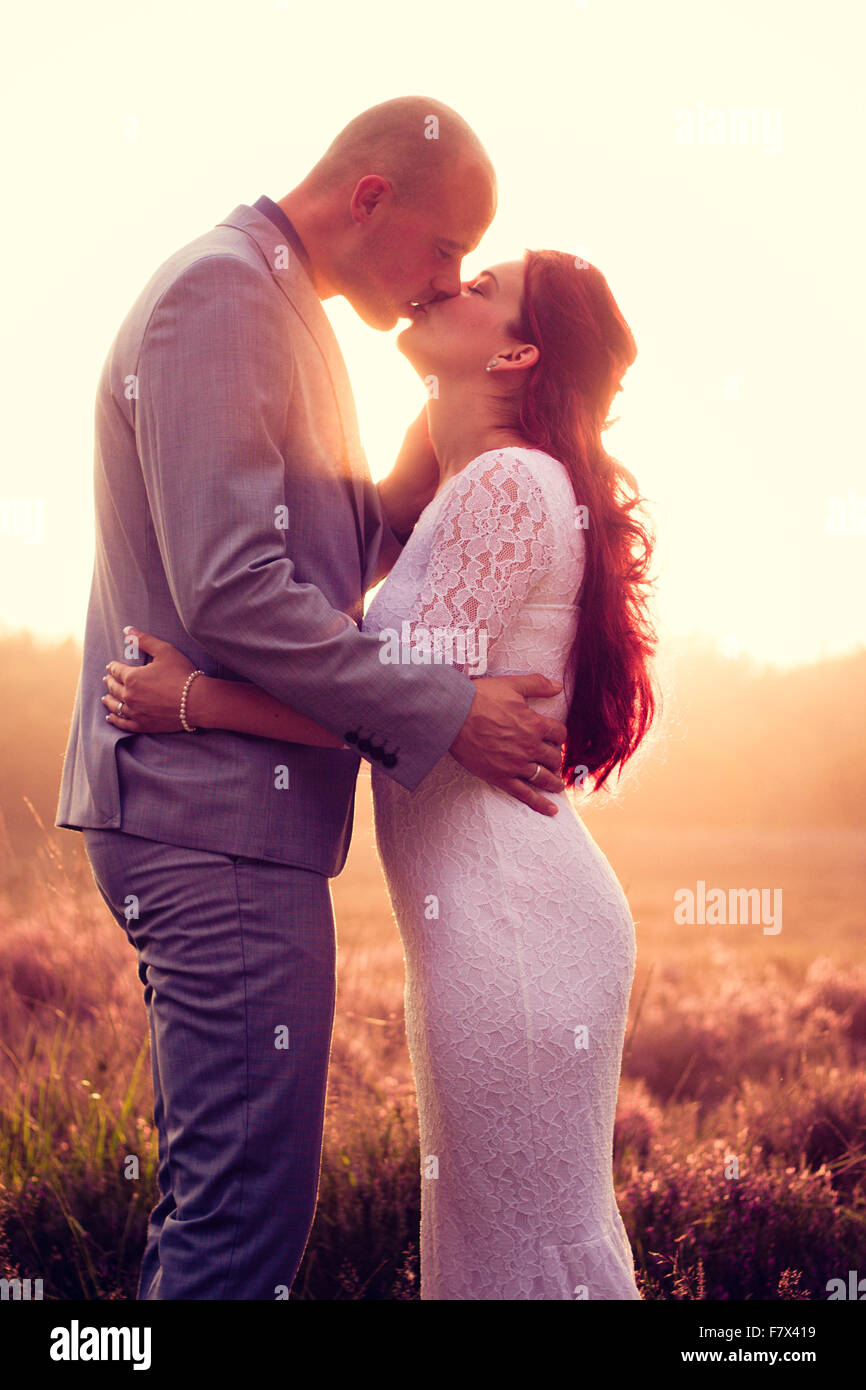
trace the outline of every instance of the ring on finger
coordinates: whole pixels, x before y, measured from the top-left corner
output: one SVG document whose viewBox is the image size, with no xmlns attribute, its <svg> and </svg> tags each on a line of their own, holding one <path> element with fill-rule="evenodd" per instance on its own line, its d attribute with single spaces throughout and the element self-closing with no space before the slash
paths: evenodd
<svg viewBox="0 0 866 1390">
<path fill-rule="evenodd" d="M 541 765 L 538 763 L 536 763 L 535 771 L 531 777 L 526 780 L 530 783 L 535 781 L 539 774 L 541 770 Z"/>
<path fill-rule="evenodd" d="M 120 701 L 117 708 L 116 713 L 117 716 L 120 717 L 122 716 L 122 712 L 123 706 L 125 702 L 124 701 Z"/>
</svg>

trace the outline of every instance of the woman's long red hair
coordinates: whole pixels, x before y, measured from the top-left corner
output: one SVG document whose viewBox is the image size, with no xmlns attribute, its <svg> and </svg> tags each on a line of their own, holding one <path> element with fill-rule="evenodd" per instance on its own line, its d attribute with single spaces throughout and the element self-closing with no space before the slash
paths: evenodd
<svg viewBox="0 0 866 1390">
<path fill-rule="evenodd" d="M 580 611 L 577 633 L 568 662 L 565 687 L 572 686 L 562 768 L 567 786 L 576 782 L 596 790 L 636 752 L 655 715 L 656 699 L 650 663 L 658 639 L 648 611 L 649 572 L 654 536 L 636 513 L 643 502 L 632 474 L 605 451 L 601 438 L 624 373 L 637 356 L 636 344 L 601 271 L 587 262 L 554 250 L 527 251 L 521 315 L 507 330 L 518 342 L 535 344 L 540 354 L 518 395 L 509 399 L 509 413 L 503 423 L 566 465 L 577 501 L 588 509 L 585 571 L 578 599 Z"/>
</svg>

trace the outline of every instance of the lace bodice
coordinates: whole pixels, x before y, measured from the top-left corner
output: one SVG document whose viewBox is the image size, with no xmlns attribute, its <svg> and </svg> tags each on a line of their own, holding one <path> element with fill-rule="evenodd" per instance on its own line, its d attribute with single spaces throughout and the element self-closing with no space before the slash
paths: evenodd
<svg viewBox="0 0 866 1390">
<path fill-rule="evenodd" d="M 412 643 L 420 655 L 425 647 L 472 675 L 536 671 L 561 680 L 577 626 L 576 600 L 583 573 L 585 551 L 582 519 L 565 466 L 541 450 L 511 447 L 483 453 L 445 482 L 422 515 L 394 567 L 369 606 L 363 625 L 367 631 L 392 631 L 404 647 Z M 543 704 L 545 713 L 560 714 L 567 707 L 568 684 L 561 697 Z"/>
</svg>

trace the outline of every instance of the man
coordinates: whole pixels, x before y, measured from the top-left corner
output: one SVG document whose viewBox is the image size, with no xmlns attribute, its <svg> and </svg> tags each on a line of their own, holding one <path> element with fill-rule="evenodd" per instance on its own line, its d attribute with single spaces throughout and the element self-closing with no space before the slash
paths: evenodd
<svg viewBox="0 0 866 1390">
<path fill-rule="evenodd" d="M 540 810 L 551 809 L 542 791 L 556 791 L 563 725 L 532 712 L 525 699 L 559 689 L 542 677 L 472 681 L 452 667 L 383 665 L 377 636 L 358 630 L 365 590 L 387 572 L 436 486 L 436 461 L 415 427 L 390 477 L 375 489 L 362 451 L 345 366 L 320 301 L 342 293 L 373 328 L 389 329 L 417 303 L 460 292 L 460 257 L 476 245 L 494 212 L 495 181 L 487 154 L 457 113 L 427 98 L 404 98 L 373 107 L 349 124 L 305 179 L 277 205 L 266 198 L 238 209 L 159 267 L 122 324 L 102 371 L 96 409 L 96 558 L 78 691 L 56 824 L 82 830 L 99 889 L 136 950 L 151 1032 L 155 1119 L 159 1137 L 159 1201 L 151 1215 L 138 1290 L 143 1299 L 272 1299 L 286 1295 L 297 1271 L 315 1210 L 335 987 L 335 943 L 328 878 L 340 873 L 348 850 L 359 754 L 379 763 L 411 790 L 448 751 L 468 769 Z M 315 748 L 217 731 L 155 736 L 126 736 L 104 719 L 102 675 L 130 621 L 176 645 L 205 673 L 252 682 L 342 736 L 349 748 Z"/>
</svg>

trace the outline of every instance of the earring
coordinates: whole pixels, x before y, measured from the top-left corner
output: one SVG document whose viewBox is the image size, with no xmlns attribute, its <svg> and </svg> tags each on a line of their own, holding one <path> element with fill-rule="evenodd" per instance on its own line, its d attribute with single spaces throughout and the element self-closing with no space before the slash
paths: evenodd
<svg viewBox="0 0 866 1390">
<path fill-rule="evenodd" d="M 491 371 L 494 367 L 498 365 L 499 360 L 498 357 L 493 357 L 484 370 Z"/>
</svg>

